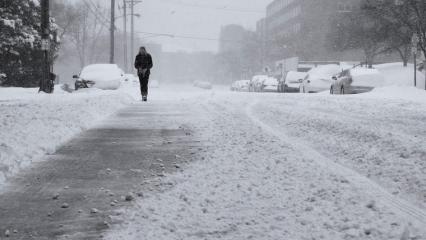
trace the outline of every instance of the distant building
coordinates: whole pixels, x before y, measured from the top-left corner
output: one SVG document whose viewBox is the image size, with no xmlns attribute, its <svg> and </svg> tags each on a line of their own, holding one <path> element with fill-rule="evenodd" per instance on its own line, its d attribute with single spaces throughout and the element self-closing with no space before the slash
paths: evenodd
<svg viewBox="0 0 426 240">
<path fill-rule="evenodd" d="M 327 35 L 331 27 L 330 20 L 334 15 L 352 11 L 360 7 L 360 0 L 273 0 L 267 7 L 265 20 L 261 20 L 257 25 L 262 25 L 261 21 L 265 21 L 264 26 L 257 29 L 262 31 L 257 33 L 265 38 L 262 40 L 267 43 L 265 51 L 269 57 L 269 61 L 279 60 L 284 58 L 298 56 L 305 60 L 337 60 L 336 57 L 342 55 L 330 53 L 326 48 Z M 351 53 L 349 56 L 353 58 L 359 58 L 358 54 Z"/>
<path fill-rule="evenodd" d="M 223 52 L 236 51 L 240 50 L 242 47 L 242 41 L 243 43 L 245 37 L 246 31 L 243 26 L 232 24 L 230 25 L 222 26 L 220 34 L 219 47 L 219 52 Z"/>
</svg>

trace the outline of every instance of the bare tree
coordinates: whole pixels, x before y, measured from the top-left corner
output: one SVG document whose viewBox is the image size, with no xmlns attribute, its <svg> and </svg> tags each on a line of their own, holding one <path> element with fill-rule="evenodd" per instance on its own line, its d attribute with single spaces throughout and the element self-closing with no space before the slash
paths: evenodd
<svg viewBox="0 0 426 240">
<path fill-rule="evenodd" d="M 371 67 L 374 61 L 374 58 L 378 55 L 389 51 L 389 48 L 385 41 L 389 38 L 389 25 L 382 24 L 382 22 L 377 19 L 372 17 L 362 8 L 354 11 L 335 16 L 332 22 L 334 26 L 328 36 L 329 42 L 334 50 L 342 51 L 352 49 L 361 49 L 364 51 L 366 64 Z"/>
<path fill-rule="evenodd" d="M 80 62 L 81 67 L 83 67 L 88 63 L 98 62 L 103 53 L 103 49 L 99 48 L 99 43 L 103 41 L 103 37 L 106 33 L 108 23 L 106 19 L 107 9 L 105 9 L 99 4 L 95 4 L 91 1 L 84 1 L 74 6 L 78 14 L 68 30 L 67 35 L 75 47 L 76 52 Z"/>
<path fill-rule="evenodd" d="M 381 18 L 388 22 L 392 26 L 397 26 L 405 32 L 401 32 L 399 36 L 403 38 L 401 42 L 407 45 L 408 39 L 411 39 L 412 35 L 416 35 L 419 40 L 419 46 L 418 46 L 426 57 L 426 1 L 422 0 L 384 0 L 380 1 L 374 0 L 366 0 L 367 4 L 368 4 L 370 9 L 374 12 L 376 16 Z"/>
</svg>

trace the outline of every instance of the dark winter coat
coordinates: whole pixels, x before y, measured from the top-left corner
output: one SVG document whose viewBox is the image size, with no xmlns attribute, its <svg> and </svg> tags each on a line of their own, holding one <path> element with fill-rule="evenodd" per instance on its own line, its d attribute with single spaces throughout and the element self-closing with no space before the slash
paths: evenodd
<svg viewBox="0 0 426 240">
<path fill-rule="evenodd" d="M 148 71 L 153 67 L 153 63 L 151 55 L 147 53 L 147 54 L 144 55 L 139 53 L 136 57 L 134 66 L 135 66 L 136 69 L 147 69 Z"/>
</svg>

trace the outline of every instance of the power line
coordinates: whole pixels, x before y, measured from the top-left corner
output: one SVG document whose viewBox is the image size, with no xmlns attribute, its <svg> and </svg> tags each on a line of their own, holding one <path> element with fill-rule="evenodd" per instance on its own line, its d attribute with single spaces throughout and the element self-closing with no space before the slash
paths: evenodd
<svg viewBox="0 0 426 240">
<path fill-rule="evenodd" d="M 232 8 L 228 8 L 228 6 L 215 6 L 209 5 L 211 6 L 205 5 L 196 4 L 186 3 L 181 1 L 169 0 L 164 0 L 175 5 L 191 7 L 195 8 L 210 9 L 208 10 L 223 11 L 233 12 L 246 13 L 259 14 L 263 14 L 266 12 L 262 11 L 258 11 L 245 9 Z"/>
<path fill-rule="evenodd" d="M 143 34 L 147 34 L 152 35 L 147 37 L 155 37 L 157 36 L 162 37 L 160 36 L 173 38 L 190 39 L 197 40 L 214 41 L 233 42 L 242 42 L 242 40 L 231 40 L 216 38 L 208 37 L 196 36 L 182 35 L 178 35 L 167 33 L 159 33 L 149 32 L 139 31 L 136 33 Z"/>
</svg>

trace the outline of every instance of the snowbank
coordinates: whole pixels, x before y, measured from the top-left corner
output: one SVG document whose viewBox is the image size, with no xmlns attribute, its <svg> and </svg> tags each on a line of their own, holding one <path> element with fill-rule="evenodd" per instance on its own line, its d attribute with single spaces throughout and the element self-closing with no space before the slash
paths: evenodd
<svg viewBox="0 0 426 240">
<path fill-rule="evenodd" d="M 0 139 L 0 185 L 10 176 L 17 172 L 21 168 L 29 165 L 33 162 L 40 160 L 42 156 L 48 153 L 53 153 L 58 146 L 68 140 L 75 135 L 92 126 L 98 121 L 113 113 L 120 108 L 131 102 L 132 98 L 123 91 L 103 91 L 94 89 L 90 89 L 76 92 L 71 94 L 61 91 L 59 87 L 56 87 L 55 93 L 51 95 L 43 94 L 37 94 L 37 89 L 7 88 L 0 88 Z"/>
<path fill-rule="evenodd" d="M 426 102 L 426 91 L 417 88 L 404 86 L 400 86 L 392 85 L 394 86 L 389 86 L 377 88 L 373 89 L 373 91 L 368 93 L 362 94 L 362 97 L 382 99 L 399 99 L 418 102 Z"/>
<path fill-rule="evenodd" d="M 377 69 L 384 75 L 386 81 L 386 85 L 389 86 L 397 85 L 398 86 L 414 86 L 414 68 L 413 64 L 409 64 L 405 68 L 402 63 L 388 63 L 386 64 L 382 64 L 374 66 Z M 425 88 L 425 75 L 421 72 L 417 71 L 417 87 L 424 90 Z"/>
</svg>

